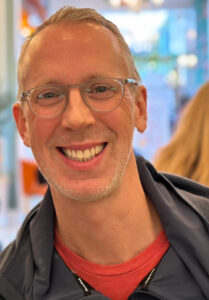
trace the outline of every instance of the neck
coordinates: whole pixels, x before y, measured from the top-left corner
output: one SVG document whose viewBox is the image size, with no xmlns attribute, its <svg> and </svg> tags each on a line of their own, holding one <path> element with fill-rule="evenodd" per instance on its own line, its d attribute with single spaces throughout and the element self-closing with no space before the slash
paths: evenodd
<svg viewBox="0 0 209 300">
<path fill-rule="evenodd" d="M 56 199 L 52 193 L 54 201 L 56 213 L 56 229 L 61 239 L 67 247 L 82 257 L 92 262 L 105 265 L 116 264 L 122 263 L 128 261 L 142 251 L 152 243 L 160 232 L 162 228 L 159 218 L 151 202 L 145 195 L 137 172 L 137 176 L 132 176 L 131 181 L 128 185 L 128 189 L 120 188 L 117 193 L 109 197 L 100 201 L 90 202 L 87 203 L 60 199 Z"/>
</svg>

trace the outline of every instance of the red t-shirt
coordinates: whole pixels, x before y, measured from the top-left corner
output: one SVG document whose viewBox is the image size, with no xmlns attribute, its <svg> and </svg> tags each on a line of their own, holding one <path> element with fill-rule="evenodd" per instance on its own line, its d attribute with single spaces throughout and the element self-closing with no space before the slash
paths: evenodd
<svg viewBox="0 0 209 300">
<path fill-rule="evenodd" d="M 72 251 L 65 246 L 56 232 L 55 233 L 55 247 L 65 263 L 71 270 L 85 281 L 92 287 L 106 296 L 113 300 L 126 300 L 144 278 L 159 262 L 169 247 L 169 243 L 163 230 L 151 245 L 141 252 L 135 257 L 127 262 L 115 265 L 102 265 L 89 262 Z"/>
</svg>

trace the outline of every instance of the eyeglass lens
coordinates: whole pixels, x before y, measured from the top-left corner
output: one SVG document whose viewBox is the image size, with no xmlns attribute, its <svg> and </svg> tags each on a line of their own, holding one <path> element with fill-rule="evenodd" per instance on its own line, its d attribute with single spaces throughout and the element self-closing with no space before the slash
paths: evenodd
<svg viewBox="0 0 209 300">
<path fill-rule="evenodd" d="M 32 110 L 39 116 L 47 118 L 51 118 L 60 115 L 64 110 L 68 104 L 69 93 L 69 89 L 75 87 L 79 87 L 83 100 L 87 106 L 96 111 L 109 111 L 113 109 L 118 105 L 119 105 L 123 96 L 123 84 L 119 80 L 113 79 L 93 79 L 83 84 L 72 86 L 66 87 L 62 86 L 50 85 L 33 89 L 29 95 L 29 104 Z"/>
</svg>

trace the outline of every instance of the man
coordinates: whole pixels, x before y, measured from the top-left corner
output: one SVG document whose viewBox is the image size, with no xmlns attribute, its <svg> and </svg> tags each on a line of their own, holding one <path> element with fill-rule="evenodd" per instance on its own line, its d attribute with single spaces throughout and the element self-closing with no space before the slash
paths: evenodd
<svg viewBox="0 0 209 300">
<path fill-rule="evenodd" d="M 31 148 L 40 169 L 50 186 L 43 201 L 31 211 L 19 232 L 15 241 L 2 252 L 0 266 L 0 299 L 12 300 L 31 299 L 98 299 L 209 299 L 209 262 L 208 258 L 209 240 L 208 207 L 209 189 L 182 178 L 157 173 L 151 165 L 140 157 L 136 162 L 132 146 L 133 132 L 135 127 L 143 134 L 147 122 L 146 103 L 147 98 L 146 89 L 141 83 L 129 50 L 123 38 L 115 26 L 93 10 L 64 7 L 40 26 L 26 41 L 22 49 L 18 65 L 19 101 L 14 104 L 13 112 L 17 127 L 25 145 Z"/>
</svg>

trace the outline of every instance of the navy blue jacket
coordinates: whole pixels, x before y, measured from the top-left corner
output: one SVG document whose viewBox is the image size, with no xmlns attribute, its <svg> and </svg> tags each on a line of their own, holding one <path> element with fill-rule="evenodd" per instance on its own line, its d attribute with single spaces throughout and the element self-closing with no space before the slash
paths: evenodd
<svg viewBox="0 0 209 300">
<path fill-rule="evenodd" d="M 198 300 L 209 299 L 209 189 L 187 179 L 167 174 L 158 173 L 151 164 L 142 158 L 138 158 L 137 163 L 142 184 L 145 191 L 153 203 L 158 212 L 166 234 L 171 246 L 158 265 L 139 285 L 132 295 L 130 295 L 129 300 L 143 299 L 148 300 L 160 299 L 165 300 Z M 29 213 L 18 233 L 16 240 L 9 245 L 0 255 L 0 300 L 75 300 L 79 299 L 88 300 L 102 300 L 109 299 L 79 280 L 67 267 L 54 248 L 54 221 L 55 213 L 50 191 L 48 190 L 42 202 Z"/>
</svg>

